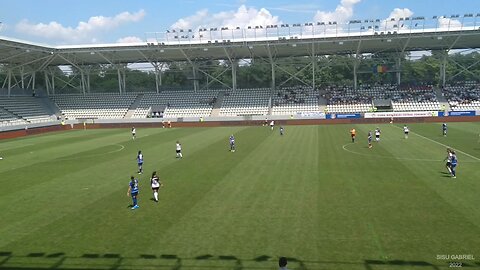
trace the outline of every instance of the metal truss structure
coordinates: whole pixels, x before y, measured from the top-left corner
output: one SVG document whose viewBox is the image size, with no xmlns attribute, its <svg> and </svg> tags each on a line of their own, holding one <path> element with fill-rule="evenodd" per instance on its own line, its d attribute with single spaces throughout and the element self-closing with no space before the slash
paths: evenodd
<svg viewBox="0 0 480 270">
<path fill-rule="evenodd" d="M 247 59 L 269 62 L 271 69 L 271 84 L 272 91 L 291 80 L 296 80 L 302 84 L 313 87 L 317 86 L 316 70 L 328 67 L 319 67 L 316 60 L 318 56 L 333 55 L 350 55 L 354 87 L 357 88 L 358 69 L 365 54 L 386 53 L 393 53 L 397 55 L 395 66 L 397 83 L 401 84 L 401 66 L 406 52 L 419 51 L 443 51 L 443 60 L 439 71 L 441 80 L 439 84 L 443 85 L 460 74 L 460 72 L 447 79 L 445 71 L 448 64 L 457 65 L 465 72 L 469 72 L 470 67 L 480 63 L 477 62 L 466 68 L 448 57 L 450 50 L 478 50 L 480 46 L 480 14 L 465 14 L 462 18 L 455 14 L 448 18 L 444 16 L 427 19 L 421 17 L 378 20 L 357 20 L 342 24 L 330 22 L 257 26 L 229 29 L 229 27 L 191 30 L 170 30 L 163 33 L 147 33 L 146 41 L 140 43 L 85 45 L 51 46 L 22 41 L 0 36 L 0 69 L 6 74 L 5 79 L 0 85 L 10 93 L 12 88 L 35 89 L 36 74 L 44 74 L 47 94 L 55 94 L 55 82 L 60 79 L 57 66 L 66 66 L 77 71 L 68 81 L 62 81 L 84 93 L 90 92 L 90 75 L 101 73 L 101 65 L 108 65 L 116 68 L 118 77 L 118 91 L 123 94 L 127 89 L 125 70 L 130 63 L 150 63 L 155 73 L 157 93 L 162 85 L 162 74 L 165 63 L 178 62 L 188 63 L 192 69 L 193 90 L 201 91 L 197 75 L 202 74 L 210 80 L 205 87 L 214 82 L 218 83 L 226 88 L 237 89 L 237 69 L 240 61 Z M 278 64 L 278 58 L 298 57 L 309 58 L 309 62 L 293 74 Z M 222 60 L 229 64 L 220 75 L 213 76 L 201 64 L 208 60 Z M 297 74 L 307 69 L 312 70 L 312 81 L 302 81 Z M 286 81 L 276 82 L 276 71 L 287 73 L 289 77 Z M 231 83 L 225 83 L 219 77 L 227 72 L 231 72 Z"/>
</svg>

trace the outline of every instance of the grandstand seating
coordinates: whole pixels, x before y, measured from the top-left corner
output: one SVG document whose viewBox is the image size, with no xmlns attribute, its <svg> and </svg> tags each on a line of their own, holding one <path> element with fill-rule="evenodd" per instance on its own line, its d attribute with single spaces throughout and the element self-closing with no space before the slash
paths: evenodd
<svg viewBox="0 0 480 270">
<path fill-rule="evenodd" d="M 327 108 L 328 112 L 336 113 L 347 112 L 345 113 L 362 112 L 373 111 L 373 99 L 391 100 L 391 103 L 393 111 L 421 111 L 440 110 L 440 105 L 436 97 L 435 92 L 432 85 L 407 86 L 399 88 L 394 85 L 363 85 L 356 90 L 347 86 L 328 87 L 324 90 L 325 94 L 323 95 L 327 100 Z"/>
<path fill-rule="evenodd" d="M 404 87 L 400 90 L 396 91 L 392 99 L 392 106 L 394 111 L 431 111 L 440 110 L 440 105 L 438 101 L 432 85 L 422 85 L 420 86 L 408 86 Z"/>
<path fill-rule="evenodd" d="M 95 118 L 106 119 L 124 118 L 130 107 L 131 111 L 128 116 L 134 118 L 146 118 L 154 108 L 161 108 L 164 118 L 195 117 L 207 117 L 211 115 L 213 107 L 222 91 L 222 97 L 215 106 L 219 106 L 219 116 L 272 115 L 291 115 L 304 112 L 319 112 L 319 92 L 327 102 L 326 110 L 330 113 L 362 113 L 374 110 L 374 100 L 379 99 L 390 102 L 393 111 L 431 111 L 440 110 L 440 106 L 435 93 L 433 86 L 429 85 L 398 87 L 394 85 L 362 85 L 356 91 L 350 86 L 330 86 L 319 89 L 302 86 L 281 88 L 272 93 L 270 88 L 255 88 L 231 90 L 204 90 L 197 92 L 188 90 L 118 94 L 119 93 L 71 94 L 66 94 L 50 96 L 67 119 Z M 0 119 L 1 125 L 11 125 L 53 120 L 54 115 L 48 112 L 38 98 L 26 96 L 0 97 Z M 461 84 L 447 85 L 442 93 L 448 101 L 452 110 L 480 110 L 480 84 L 473 82 L 466 82 Z"/>
<path fill-rule="evenodd" d="M 452 111 L 461 111 L 480 110 L 480 84 L 475 82 L 465 82 L 461 84 L 451 85 L 447 85 L 443 90 L 443 95 L 447 100 Z"/>
<path fill-rule="evenodd" d="M 354 91 L 352 87 L 346 86 L 330 86 L 323 89 L 322 92 L 326 92 L 322 96 L 327 100 L 327 104 L 326 108 L 327 112 L 332 113 L 358 113 L 371 111 L 373 107 L 372 98 L 365 93 L 362 93 L 362 91 Z"/>
<path fill-rule="evenodd" d="M 222 116 L 234 116 L 257 115 L 267 115 L 269 111 L 270 94 L 271 90 L 270 88 L 249 88 L 245 89 L 238 89 L 234 91 L 228 91 L 224 97 L 223 102 L 219 115 Z"/>
<path fill-rule="evenodd" d="M 101 94 L 87 94 L 89 95 L 74 94 L 58 95 L 52 96 L 52 100 L 57 104 L 62 113 L 67 119 L 95 118 L 102 119 L 116 119 L 123 118 L 131 105 L 136 98 L 137 93 L 116 94 L 110 93 L 103 93 Z"/>
<path fill-rule="evenodd" d="M 0 120 L 4 123 L 1 125 L 11 125 L 27 123 L 34 123 L 45 122 L 53 120 L 56 118 L 44 105 L 40 102 L 38 98 L 27 96 L 10 96 L 12 97 L 0 96 Z"/>
<path fill-rule="evenodd" d="M 153 106 L 165 106 L 166 108 L 162 116 L 166 118 L 189 117 L 205 117 L 211 114 L 213 103 L 219 91 L 217 90 L 204 90 L 199 92 L 195 92 L 191 90 L 184 90 L 180 91 L 165 91 L 158 93 L 144 93 L 139 105 L 136 109 L 133 118 L 146 118 Z"/>
<path fill-rule="evenodd" d="M 305 87 L 301 86 L 299 87 L 286 87 L 278 90 L 277 93 L 272 96 L 272 115 L 292 115 L 297 113 L 306 112 L 319 112 L 318 92 L 311 87 Z"/>
<path fill-rule="evenodd" d="M 26 123 L 26 121 L 18 117 L 4 109 L 0 108 L 0 126 L 6 126 L 22 124 Z"/>
</svg>

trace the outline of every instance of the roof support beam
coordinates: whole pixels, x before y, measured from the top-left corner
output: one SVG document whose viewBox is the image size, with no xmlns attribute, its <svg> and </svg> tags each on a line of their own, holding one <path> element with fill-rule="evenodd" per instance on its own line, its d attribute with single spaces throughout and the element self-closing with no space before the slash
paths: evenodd
<svg viewBox="0 0 480 270">
<path fill-rule="evenodd" d="M 463 35 L 458 35 L 454 41 L 449 47 L 447 50 L 448 53 L 457 43 L 461 37 Z"/>
<path fill-rule="evenodd" d="M 468 69 L 475 66 L 480 63 L 480 60 L 478 60 L 475 62 L 466 67 L 458 63 L 452 59 L 450 59 L 448 60 L 452 62 L 461 68 L 462 70 L 457 73 L 448 79 L 450 79 L 450 80 L 456 77 L 465 72 L 470 74 L 476 78 L 480 80 L 480 76 L 479 76 Z"/>
<path fill-rule="evenodd" d="M 271 93 L 273 94 L 275 91 L 276 87 L 276 83 L 275 65 L 275 58 L 271 51 L 270 46 L 270 44 L 267 44 L 266 46 L 268 54 L 269 61 L 271 66 Z"/>
</svg>

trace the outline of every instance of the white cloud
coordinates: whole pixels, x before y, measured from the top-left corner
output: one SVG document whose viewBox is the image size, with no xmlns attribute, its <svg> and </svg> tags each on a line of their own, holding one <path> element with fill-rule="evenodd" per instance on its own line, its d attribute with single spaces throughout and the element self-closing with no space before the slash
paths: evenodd
<svg viewBox="0 0 480 270">
<path fill-rule="evenodd" d="M 443 16 L 442 16 L 438 18 L 438 27 L 445 30 L 448 29 L 460 28 L 462 25 L 462 24 L 459 20 L 447 18 Z"/>
<path fill-rule="evenodd" d="M 319 5 L 315 4 L 288 4 L 290 5 L 284 5 L 275 7 L 271 7 L 268 9 L 282 11 L 284 12 L 299 13 L 308 13 L 306 14 L 314 13 L 318 9 Z"/>
<path fill-rule="evenodd" d="M 354 9 L 354 6 L 360 2 L 362 0 L 341 0 L 340 4 L 336 7 L 335 11 L 328 12 L 322 11 L 317 11 L 314 17 L 314 21 L 319 22 L 345 22 L 352 18 Z"/>
<path fill-rule="evenodd" d="M 411 17 L 414 13 L 414 12 L 407 8 L 394 8 L 389 15 L 388 18 L 384 19 L 381 24 L 381 31 L 403 30 L 409 28 L 409 23 L 405 24 L 404 21 L 399 21 L 399 19 L 403 19 L 409 17 Z"/>
<path fill-rule="evenodd" d="M 232 28 L 239 27 L 244 28 L 248 26 L 259 26 L 272 25 L 281 23 L 278 16 L 274 16 L 265 8 L 258 9 L 251 7 L 246 7 L 245 5 L 241 5 L 236 11 L 225 11 L 211 14 L 207 9 L 197 11 L 194 15 L 179 19 L 170 27 L 173 29 L 197 29 L 201 27 L 227 27 Z"/>
<path fill-rule="evenodd" d="M 132 22 L 137 22 L 143 19 L 146 13 L 143 9 L 135 13 L 125 12 L 120 13 L 112 17 L 98 16 L 90 17 L 87 22 L 82 21 L 75 27 L 65 26 L 55 21 L 52 21 L 48 23 L 32 23 L 25 19 L 18 23 L 15 28 L 17 32 L 50 40 L 64 43 L 87 42 L 96 42 L 100 33 L 114 29 L 124 24 Z"/>
<path fill-rule="evenodd" d="M 397 20 L 400 18 L 405 18 L 410 17 L 414 14 L 410 9 L 406 8 L 395 8 L 390 14 L 388 17 L 389 18 L 393 18 Z"/>
<path fill-rule="evenodd" d="M 248 37 L 259 36 L 263 36 L 267 35 L 265 26 L 270 25 L 275 25 L 282 24 L 278 16 L 273 16 L 270 11 L 264 8 L 258 9 L 242 5 L 236 10 L 224 11 L 216 13 L 211 13 L 206 9 L 199 10 L 193 15 L 179 19 L 171 27 L 171 29 L 176 29 L 176 32 L 167 35 L 168 40 L 208 39 L 215 40 L 234 40 L 239 38 L 243 38 L 243 34 L 242 30 L 236 30 L 236 28 L 245 29 L 250 26 L 253 28 L 245 33 Z M 204 32 L 199 32 L 199 29 L 205 29 L 216 28 L 218 31 Z M 227 26 L 228 30 L 222 30 L 220 29 Z M 182 29 L 187 31 L 177 32 Z M 193 32 L 187 32 L 190 28 Z M 258 30 L 254 28 L 259 27 Z"/>
<path fill-rule="evenodd" d="M 117 43 L 139 43 L 144 42 L 141 38 L 134 36 L 126 36 L 128 37 L 124 37 L 117 40 Z"/>
</svg>

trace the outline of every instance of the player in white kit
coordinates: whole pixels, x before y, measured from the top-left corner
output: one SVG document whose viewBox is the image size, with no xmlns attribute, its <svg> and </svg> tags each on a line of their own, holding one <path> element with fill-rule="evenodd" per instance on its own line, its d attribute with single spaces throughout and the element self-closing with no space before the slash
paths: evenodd
<svg viewBox="0 0 480 270">
<path fill-rule="evenodd" d="M 181 150 L 182 152 L 182 147 L 179 141 L 177 141 L 176 144 L 176 158 L 182 158 L 183 156 Z"/>
<path fill-rule="evenodd" d="M 156 202 L 158 202 L 158 192 L 160 188 L 162 185 L 159 178 L 156 173 L 155 170 L 152 174 L 151 179 L 151 186 L 153 193 L 155 203 Z"/>
<path fill-rule="evenodd" d="M 409 131 L 409 129 L 407 125 L 404 125 L 403 130 L 404 128 L 404 133 L 405 139 L 408 139 Z"/>
</svg>

